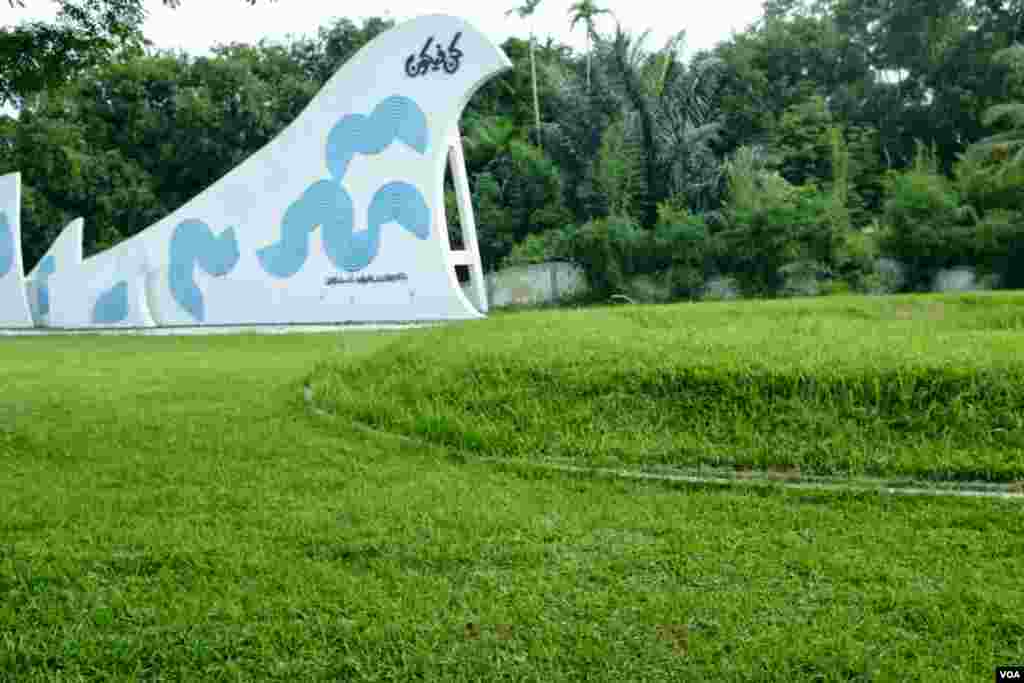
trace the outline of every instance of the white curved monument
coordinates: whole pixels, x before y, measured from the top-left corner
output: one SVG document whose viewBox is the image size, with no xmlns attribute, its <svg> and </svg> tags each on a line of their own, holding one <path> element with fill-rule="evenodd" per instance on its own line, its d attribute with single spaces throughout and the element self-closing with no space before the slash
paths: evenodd
<svg viewBox="0 0 1024 683">
<path fill-rule="evenodd" d="M 502 50 L 460 18 L 434 15 L 408 21 L 377 37 L 348 61 L 283 132 L 212 186 L 161 221 L 103 253 L 81 259 L 82 221 L 69 224 L 26 280 L 20 254 L 18 176 L 0 177 L 0 327 L 46 326 L 60 328 L 415 321 L 471 319 L 486 314 L 487 302 L 458 128 L 459 117 L 474 92 L 488 80 L 512 66 Z M 443 182 L 446 164 L 452 165 L 466 250 L 451 251 L 444 207 Z M 457 280 L 455 265 L 469 266 L 474 297 L 471 302 Z"/>
</svg>

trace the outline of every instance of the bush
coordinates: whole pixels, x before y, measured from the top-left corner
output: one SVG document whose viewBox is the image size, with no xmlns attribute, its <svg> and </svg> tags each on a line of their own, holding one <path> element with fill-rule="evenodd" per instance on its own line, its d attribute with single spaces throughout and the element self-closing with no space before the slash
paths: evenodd
<svg viewBox="0 0 1024 683">
<path fill-rule="evenodd" d="M 571 227 L 550 230 L 540 233 L 528 235 L 525 239 L 514 246 L 509 254 L 502 260 L 501 267 L 537 264 L 567 258 L 569 254 L 568 241 L 570 235 L 574 234 L 575 228 Z"/>
<path fill-rule="evenodd" d="M 708 280 L 703 289 L 702 296 L 703 300 L 716 301 L 721 301 L 734 300 L 738 298 L 740 293 L 739 283 L 736 278 L 725 276 L 717 276 Z"/>
<path fill-rule="evenodd" d="M 835 271 L 841 280 L 848 284 L 849 288 L 856 291 L 865 292 L 869 290 L 873 281 L 871 277 L 875 272 L 879 254 L 878 235 L 870 229 L 860 230 L 850 229 L 843 234 L 837 250 Z"/>
<path fill-rule="evenodd" d="M 799 188 L 787 197 L 770 202 L 756 208 L 733 208 L 728 213 L 727 228 L 716 235 L 717 264 L 720 271 L 734 274 L 745 294 L 756 296 L 771 296 L 780 293 L 785 285 L 784 266 L 803 261 L 814 261 L 832 272 L 841 253 L 844 231 L 836 227 L 832 220 L 831 199 L 820 193 L 812 186 Z"/>
<path fill-rule="evenodd" d="M 779 274 L 782 280 L 782 286 L 780 292 L 783 296 L 818 296 L 822 290 L 821 282 L 830 279 L 831 273 L 827 266 L 817 261 L 804 260 L 791 263 L 782 267 Z"/>
<path fill-rule="evenodd" d="M 678 264 L 670 267 L 665 273 L 665 279 L 672 299 L 696 299 L 701 297 L 704 287 L 705 279 L 704 272 L 700 269 L 682 264 Z"/>
<path fill-rule="evenodd" d="M 475 175 L 472 186 L 476 208 L 481 256 L 485 269 L 492 270 L 521 242 L 530 235 L 560 228 L 568 223 L 571 217 L 562 200 L 563 189 L 562 180 L 558 169 L 551 160 L 535 147 L 517 141 L 510 144 L 508 150 L 486 170 Z"/>
<path fill-rule="evenodd" d="M 960 197 L 950 181 L 939 173 L 933 155 L 920 146 L 913 169 L 890 175 L 884 212 L 885 227 L 880 240 L 882 251 L 901 262 L 906 270 L 906 287 L 919 291 L 928 291 L 938 270 L 965 265 L 971 251 L 973 231 L 970 227 L 970 213 L 962 207 Z"/>
<path fill-rule="evenodd" d="M 870 294 L 881 295 L 892 294 L 902 291 L 906 285 L 906 270 L 900 262 L 890 258 L 883 257 L 877 260 L 873 271 L 865 280 L 865 287 L 863 291 Z"/>
<path fill-rule="evenodd" d="M 666 203 L 659 206 L 659 220 L 653 230 L 643 230 L 636 221 L 627 216 L 613 216 L 592 221 L 577 229 L 566 230 L 550 238 L 542 245 L 539 239 L 515 251 L 518 258 L 544 254 L 555 254 L 569 258 L 581 266 L 587 274 L 588 282 L 595 297 L 605 298 L 619 292 L 627 292 L 631 297 L 649 301 L 664 301 L 681 298 L 697 298 L 701 292 L 705 274 L 712 255 L 708 228 L 703 217 L 689 213 L 685 208 Z"/>
<path fill-rule="evenodd" d="M 998 211 L 989 212 L 974 228 L 973 253 L 974 261 L 983 275 L 996 279 L 1001 286 L 1013 289 L 1024 288 L 1024 212 Z"/>
<path fill-rule="evenodd" d="M 592 294 L 598 298 L 606 298 L 625 289 L 627 277 L 637 273 L 634 268 L 636 252 L 643 250 L 648 237 L 635 221 L 628 217 L 613 216 L 608 218 L 591 221 L 577 229 L 566 233 L 568 256 L 584 269 Z"/>
<path fill-rule="evenodd" d="M 986 212 L 994 210 L 1024 211 L 1024 164 L 1010 160 L 1000 161 L 998 153 L 986 157 L 970 156 L 961 158 L 956 167 L 956 186 L 966 202 L 980 212 Z"/>
<path fill-rule="evenodd" d="M 827 296 L 837 296 L 850 294 L 853 290 L 850 284 L 844 280 L 840 279 L 833 279 L 821 283 L 820 288 L 820 294 Z"/>
<path fill-rule="evenodd" d="M 825 271 L 838 272 L 842 261 L 848 261 L 846 241 L 850 223 L 845 192 L 822 193 L 814 184 L 793 186 L 778 174 L 764 171 L 750 150 L 742 149 L 725 165 L 729 181 L 729 200 L 724 209 L 724 227 L 714 235 L 717 271 L 733 273 L 745 295 L 770 295 L 782 293 L 808 292 L 811 285 L 804 276 L 797 276 L 801 262 L 817 262 Z M 796 280 L 802 278 L 804 283 L 797 285 Z M 817 289 L 817 276 L 812 289 Z"/>
<path fill-rule="evenodd" d="M 627 295 L 636 302 L 649 303 L 662 303 L 670 301 L 673 297 L 672 286 L 667 274 L 647 274 L 635 275 L 626 282 L 625 290 Z"/>
<path fill-rule="evenodd" d="M 704 281 L 704 275 L 709 269 L 713 252 L 708 227 L 704 217 L 690 213 L 687 209 L 666 202 L 658 206 L 659 220 L 655 227 L 644 264 L 649 268 L 663 271 L 672 299 L 685 298 L 691 299 L 699 297 Z"/>
</svg>

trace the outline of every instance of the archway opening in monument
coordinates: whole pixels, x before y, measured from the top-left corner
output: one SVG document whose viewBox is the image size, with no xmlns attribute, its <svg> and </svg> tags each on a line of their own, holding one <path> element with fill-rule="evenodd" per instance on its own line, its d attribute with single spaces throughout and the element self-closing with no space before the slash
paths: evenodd
<svg viewBox="0 0 1024 683">
<path fill-rule="evenodd" d="M 445 165 L 443 182 L 444 212 L 447 226 L 449 266 L 462 291 L 472 306 L 482 313 L 486 313 L 488 309 L 486 286 L 482 268 L 471 196 L 460 135 L 457 133 L 449 139 L 447 161 Z"/>
<path fill-rule="evenodd" d="M 465 245 L 461 219 L 453 176 L 453 166 L 455 159 L 450 158 L 449 163 L 445 165 L 444 188 L 445 210 L 449 239 L 449 246 L 452 251 L 461 251 L 465 249 Z"/>
</svg>

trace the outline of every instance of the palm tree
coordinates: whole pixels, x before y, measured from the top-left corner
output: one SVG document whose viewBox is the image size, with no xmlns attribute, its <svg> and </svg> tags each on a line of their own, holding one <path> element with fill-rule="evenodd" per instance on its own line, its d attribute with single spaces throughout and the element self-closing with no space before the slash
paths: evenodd
<svg viewBox="0 0 1024 683">
<path fill-rule="evenodd" d="M 499 116 L 492 116 L 469 120 L 463 138 L 468 164 L 475 169 L 491 170 L 495 166 L 502 164 L 511 156 L 511 150 L 516 140 L 521 138 L 521 131 L 510 119 Z"/>
<path fill-rule="evenodd" d="M 535 45 L 534 34 L 531 26 L 529 46 L 530 45 L 531 74 L 536 128 L 537 126 L 537 140 L 539 148 L 542 144 L 541 135 L 541 127 L 535 55 Z M 529 17 L 534 13 L 541 0 L 524 0 L 524 4 L 506 11 L 506 16 L 513 14 L 517 15 L 522 19 Z"/>
<path fill-rule="evenodd" d="M 657 200 L 679 192 L 695 195 L 707 194 L 718 174 L 718 166 L 707 145 L 717 134 L 721 126 L 712 94 L 715 74 L 721 65 L 715 60 L 705 60 L 687 65 L 678 58 L 678 51 L 681 35 L 674 36 L 662 50 L 650 55 L 642 47 L 649 34 L 648 30 L 635 39 L 618 27 L 608 50 L 609 70 L 613 78 L 612 87 L 620 91 L 627 105 L 627 123 L 642 153 L 643 186 L 641 206 L 644 223 L 653 225 L 657 217 Z"/>
<path fill-rule="evenodd" d="M 587 76 L 587 90 L 589 94 L 591 82 L 591 38 L 596 35 L 594 24 L 594 17 L 603 14 L 612 14 L 611 10 L 600 8 L 591 0 L 579 0 L 568 9 L 571 17 L 570 31 L 574 29 L 577 23 L 583 22 L 586 29 L 587 48 L 586 52 Z"/>
</svg>

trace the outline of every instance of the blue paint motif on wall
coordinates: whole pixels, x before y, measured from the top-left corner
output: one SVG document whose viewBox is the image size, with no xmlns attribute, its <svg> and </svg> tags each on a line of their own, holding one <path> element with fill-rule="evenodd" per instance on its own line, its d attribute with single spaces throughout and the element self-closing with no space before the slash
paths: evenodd
<svg viewBox="0 0 1024 683">
<path fill-rule="evenodd" d="M 378 155 L 397 138 L 421 154 L 425 153 L 428 143 L 427 117 L 412 99 L 401 96 L 392 96 L 379 103 L 369 117 L 361 114 L 354 114 L 343 117 L 329 133 L 326 148 L 327 166 L 333 177 L 339 181 L 344 178 L 349 164 L 355 154 Z"/>
<path fill-rule="evenodd" d="M 382 225 L 394 221 L 421 240 L 429 237 L 430 227 L 430 211 L 420 192 L 409 183 L 396 181 L 387 184 L 376 192 L 371 202 L 368 212 L 368 230 L 351 235 L 351 243 L 347 253 L 331 260 L 338 267 L 348 271 L 357 271 L 366 267 L 376 258 L 379 248 Z"/>
<path fill-rule="evenodd" d="M 94 324 L 113 324 L 124 321 L 128 316 L 128 290 L 126 281 L 120 281 L 98 298 L 94 307 L 92 319 Z"/>
<path fill-rule="evenodd" d="M 45 256 L 40 263 L 36 278 L 37 287 L 36 288 L 38 300 L 38 311 L 39 315 L 48 315 L 50 310 L 48 285 L 47 282 L 49 276 L 55 273 L 56 269 L 56 262 L 53 254 Z"/>
<path fill-rule="evenodd" d="M 201 220 L 187 220 L 176 226 L 170 242 L 169 285 L 173 299 L 199 322 L 205 321 L 205 306 L 203 296 L 194 279 L 194 267 L 196 263 L 208 274 L 215 277 L 225 275 L 233 269 L 239 260 L 240 254 L 234 228 L 230 227 L 215 237 L 208 225 Z"/>
<path fill-rule="evenodd" d="M 335 267 L 350 271 L 359 270 L 369 265 L 378 253 L 381 226 L 393 220 L 421 239 L 427 239 L 430 229 L 430 211 L 420 192 L 408 183 L 394 182 L 384 186 L 374 196 L 369 211 L 368 230 L 354 234 L 354 210 L 350 195 L 340 184 L 355 154 L 374 155 L 382 153 L 395 139 L 400 140 L 421 154 L 426 151 L 429 140 L 426 116 L 412 99 L 401 96 L 392 96 L 382 101 L 369 116 L 354 114 L 343 117 L 329 133 L 326 148 L 327 166 L 335 180 L 319 180 L 304 192 L 303 196 L 287 209 L 283 218 L 281 240 L 257 251 L 257 255 L 265 272 L 279 278 L 289 278 L 301 269 L 308 256 L 308 236 L 319 225 L 325 253 Z"/>
<path fill-rule="evenodd" d="M 6 276 L 14 266 L 15 247 L 13 231 L 9 223 L 5 212 L 0 211 L 0 278 Z"/>
<path fill-rule="evenodd" d="M 301 198 L 290 206 L 285 213 L 282 223 L 282 237 L 280 241 L 257 251 L 257 255 L 265 272 L 279 278 L 289 278 L 301 269 L 308 256 L 308 235 L 318 226 L 324 226 L 322 231 L 326 252 L 333 261 L 346 253 L 353 228 L 354 210 L 350 196 L 344 188 L 332 181 L 322 180 L 315 183 L 306 190 Z"/>
</svg>

